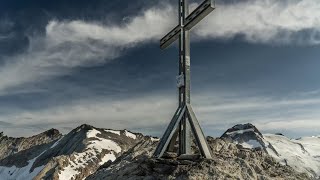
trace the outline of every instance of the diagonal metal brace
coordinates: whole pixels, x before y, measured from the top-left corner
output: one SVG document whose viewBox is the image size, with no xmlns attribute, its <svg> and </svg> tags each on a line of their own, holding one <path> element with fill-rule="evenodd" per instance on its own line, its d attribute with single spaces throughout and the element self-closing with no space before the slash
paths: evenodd
<svg viewBox="0 0 320 180">
<path fill-rule="evenodd" d="M 153 157 L 159 158 L 162 157 L 168 146 L 175 132 L 175 130 L 179 124 L 186 110 L 186 106 L 182 106 L 184 107 L 179 107 L 175 113 L 175 114 L 172 119 L 164 134 L 160 140 L 159 144 L 156 149 L 153 155 Z"/>
<path fill-rule="evenodd" d="M 191 104 L 187 104 L 187 112 L 190 125 L 195 138 L 200 151 L 202 155 L 203 156 L 208 159 L 212 159 L 211 151 L 210 150 L 203 132 L 197 119 L 193 110 L 192 109 Z"/>
</svg>

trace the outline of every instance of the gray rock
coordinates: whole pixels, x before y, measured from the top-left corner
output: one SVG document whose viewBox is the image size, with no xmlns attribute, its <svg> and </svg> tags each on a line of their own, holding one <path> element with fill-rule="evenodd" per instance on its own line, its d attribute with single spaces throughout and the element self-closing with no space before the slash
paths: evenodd
<svg viewBox="0 0 320 180">
<path fill-rule="evenodd" d="M 240 148 L 226 139 L 216 139 L 209 137 L 208 141 L 214 155 L 212 160 L 202 159 L 188 163 L 184 160 L 172 159 L 155 159 L 151 158 L 151 154 L 156 146 L 156 143 L 149 140 L 140 143 L 121 156 L 113 163 L 100 169 L 95 173 L 89 176 L 86 180 L 119 179 L 119 180 L 132 179 L 136 180 L 145 179 L 218 179 L 238 179 L 242 180 L 255 179 L 263 179 L 267 180 L 276 179 L 309 179 L 308 175 L 298 173 L 288 166 L 283 166 L 278 163 L 269 155 L 262 151 L 256 151 Z"/>
</svg>

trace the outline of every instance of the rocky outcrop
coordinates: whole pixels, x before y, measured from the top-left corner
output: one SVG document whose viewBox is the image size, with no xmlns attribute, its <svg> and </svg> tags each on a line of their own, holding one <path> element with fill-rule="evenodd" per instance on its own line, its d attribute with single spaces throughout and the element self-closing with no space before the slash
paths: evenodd
<svg viewBox="0 0 320 180">
<path fill-rule="evenodd" d="M 262 151 L 255 151 L 243 148 L 225 139 L 220 139 L 208 138 L 208 141 L 213 153 L 213 159 L 200 159 L 197 161 L 193 161 L 174 159 L 157 159 L 151 158 L 151 154 L 156 146 L 157 143 L 149 140 L 139 144 L 130 150 L 129 153 L 125 154 L 118 158 L 115 162 L 107 164 L 92 175 L 87 178 L 88 180 L 117 179 L 185 179 L 264 179 L 299 179 L 304 180 L 310 178 L 305 174 L 298 173 L 288 166 L 284 166 L 277 162 L 270 156 Z"/>
<path fill-rule="evenodd" d="M 1 131 L 0 136 L 0 159 L 3 159 L 9 156 L 17 153 L 31 148 L 31 147 L 44 145 L 54 141 L 60 138 L 61 138 L 62 134 L 57 130 L 55 129 L 51 129 L 49 130 L 34 136 L 25 138 L 26 137 L 22 137 L 16 138 L 5 136 Z"/>
<path fill-rule="evenodd" d="M 226 131 L 221 137 L 229 140 L 246 148 L 253 149 L 260 149 L 266 151 L 268 144 L 265 143 L 262 133 L 253 125 L 249 123 L 247 124 L 239 124 L 234 126 Z"/>
</svg>

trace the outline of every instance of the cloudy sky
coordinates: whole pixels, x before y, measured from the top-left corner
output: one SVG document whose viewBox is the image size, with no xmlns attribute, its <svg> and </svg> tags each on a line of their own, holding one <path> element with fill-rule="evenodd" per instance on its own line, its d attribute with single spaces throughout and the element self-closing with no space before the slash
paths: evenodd
<svg viewBox="0 0 320 180">
<path fill-rule="evenodd" d="M 65 133 L 81 124 L 86 123 L 99 127 L 118 129 L 128 129 L 152 135 L 160 136 L 164 131 L 177 106 L 177 92 L 175 80 L 178 64 L 177 44 L 164 51 L 159 49 L 159 39 L 177 24 L 177 0 L 89 0 L 57 0 L 53 1 L 33 0 L 1 0 L 0 9 L 0 130 L 11 136 L 29 136 L 54 127 Z M 206 135 L 219 136 L 228 128 L 239 123 L 253 123 L 264 133 L 282 132 L 290 137 L 320 135 L 320 0 L 216 0 L 216 9 L 192 31 L 191 69 L 192 73 L 192 104 Z M 194 9 L 201 1 L 195 0 L 190 2 L 190 8 Z"/>
</svg>

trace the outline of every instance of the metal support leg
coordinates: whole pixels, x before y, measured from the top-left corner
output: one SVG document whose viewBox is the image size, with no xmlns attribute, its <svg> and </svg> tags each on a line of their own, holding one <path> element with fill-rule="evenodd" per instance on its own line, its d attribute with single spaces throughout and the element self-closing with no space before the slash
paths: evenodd
<svg viewBox="0 0 320 180">
<path fill-rule="evenodd" d="M 184 154 L 192 154 L 191 145 L 192 140 L 191 135 L 191 131 L 190 124 L 188 118 L 189 120 L 187 113 L 185 113 L 185 118 L 186 116 L 185 121 L 184 127 L 185 131 L 185 150 Z"/>
<path fill-rule="evenodd" d="M 188 115 L 190 124 L 198 146 L 200 151 L 202 155 L 203 156 L 208 159 L 212 159 L 211 151 L 210 150 L 205 137 L 198 121 L 194 113 L 190 104 L 187 104 L 187 109 L 186 111 Z"/>
<path fill-rule="evenodd" d="M 179 154 L 191 154 L 191 132 L 190 125 L 188 121 L 188 116 L 186 112 L 180 123 L 179 146 Z"/>
<path fill-rule="evenodd" d="M 162 157 L 168 146 L 175 132 L 174 130 L 177 129 L 178 126 L 182 118 L 185 113 L 186 109 L 186 106 L 181 107 L 183 108 L 179 107 L 177 110 L 171 121 L 164 134 L 160 140 L 159 144 L 156 149 L 153 155 L 153 156 L 158 158 Z"/>
<path fill-rule="evenodd" d="M 179 154 L 184 154 L 185 152 L 185 146 L 186 148 L 185 141 L 186 141 L 185 136 L 185 125 L 184 127 L 185 121 L 185 114 L 182 118 L 181 122 L 180 120 L 179 131 Z"/>
<path fill-rule="evenodd" d="M 168 152 L 173 152 L 174 151 L 174 147 L 175 147 L 178 136 L 180 134 L 179 131 L 180 133 L 180 128 L 178 127 L 175 131 L 175 133 L 174 133 L 167 149 Z M 181 124 L 181 121 L 180 122 Z"/>
</svg>

